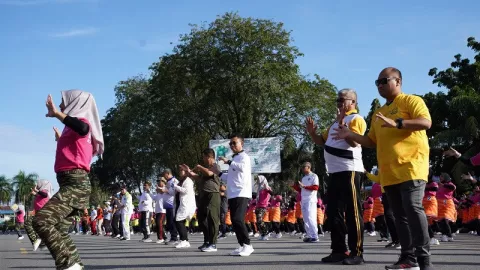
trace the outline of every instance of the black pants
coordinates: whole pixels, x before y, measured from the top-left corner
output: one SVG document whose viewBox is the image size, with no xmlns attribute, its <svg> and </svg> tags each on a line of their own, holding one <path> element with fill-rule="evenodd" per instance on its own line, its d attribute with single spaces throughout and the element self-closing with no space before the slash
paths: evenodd
<svg viewBox="0 0 480 270">
<path fill-rule="evenodd" d="M 452 231 L 448 220 L 446 219 L 442 219 L 439 223 L 442 234 L 447 236 L 448 237 L 452 237 Z"/>
<path fill-rule="evenodd" d="M 166 209 L 166 218 L 167 224 L 166 222 L 167 229 L 170 233 L 170 241 L 177 241 L 178 239 L 178 234 L 175 221 L 175 213 L 173 208 L 168 208 L 170 209 Z"/>
<path fill-rule="evenodd" d="M 278 222 L 272 222 L 273 230 L 276 234 L 280 234 L 280 223 Z"/>
<path fill-rule="evenodd" d="M 297 233 L 301 233 L 305 234 L 306 233 L 304 225 L 304 219 L 302 218 L 297 218 L 297 220 L 296 225 L 295 223 Z"/>
<path fill-rule="evenodd" d="M 227 209 L 221 208 L 220 211 L 220 231 L 221 235 L 225 235 L 227 231 L 227 227 L 225 221 L 226 217 Z"/>
<path fill-rule="evenodd" d="M 384 215 L 380 215 L 376 217 L 375 218 L 375 226 L 377 230 L 378 231 L 379 231 L 381 239 L 382 238 L 388 238 L 388 231 Z"/>
<path fill-rule="evenodd" d="M 177 221 L 175 222 L 176 228 L 177 232 L 178 231 L 180 238 L 181 241 L 188 241 L 188 232 L 186 226 L 185 227 L 186 220 L 180 220 L 182 221 Z"/>
<path fill-rule="evenodd" d="M 320 224 L 318 224 L 318 234 L 320 235 L 324 235 L 323 226 Z"/>
<path fill-rule="evenodd" d="M 211 244 L 216 244 L 218 236 L 219 231 L 220 217 L 220 203 L 221 201 L 219 193 L 214 193 L 206 192 L 199 195 L 199 205 L 197 213 L 197 216 L 200 228 L 202 230 L 204 237 L 204 243 Z"/>
<path fill-rule="evenodd" d="M 111 224 L 112 229 L 113 233 L 113 236 L 116 236 L 121 234 L 121 230 L 119 229 L 120 221 L 120 215 L 113 215 L 113 216 Z"/>
<path fill-rule="evenodd" d="M 382 203 L 384 207 L 384 215 L 386 223 L 388 229 L 388 233 L 389 233 L 391 237 L 391 241 L 394 243 L 399 243 L 399 240 L 395 224 L 395 219 L 393 215 L 393 212 L 390 206 L 387 194 L 383 192 L 382 197 Z"/>
<path fill-rule="evenodd" d="M 250 245 L 250 241 L 245 223 L 245 216 L 247 209 L 249 198 L 237 197 L 236 198 L 232 198 L 228 200 L 229 206 L 230 206 L 232 226 L 237 238 L 238 243 L 242 246 L 246 244 L 246 245 Z"/>
<path fill-rule="evenodd" d="M 348 245 L 351 256 L 363 256 L 363 244 L 364 230 L 363 217 L 361 213 L 360 182 L 362 173 L 349 171 L 330 174 L 330 183 L 328 187 L 327 198 L 327 215 L 331 230 L 331 245 L 332 253 L 344 253 L 348 250 L 345 241 L 345 237 L 348 231 Z"/>
<path fill-rule="evenodd" d="M 141 211 L 140 214 L 140 227 L 141 231 L 143 234 L 143 239 L 148 239 L 150 234 L 150 215 L 148 211 Z"/>
<path fill-rule="evenodd" d="M 105 230 L 106 233 L 111 233 L 112 231 L 111 220 L 109 219 L 104 219 L 104 223 L 103 223 Z"/>
<path fill-rule="evenodd" d="M 364 223 L 364 227 L 366 231 L 367 229 L 367 232 L 371 233 L 375 231 L 375 226 L 373 222 L 367 222 L 369 223 Z"/>
</svg>

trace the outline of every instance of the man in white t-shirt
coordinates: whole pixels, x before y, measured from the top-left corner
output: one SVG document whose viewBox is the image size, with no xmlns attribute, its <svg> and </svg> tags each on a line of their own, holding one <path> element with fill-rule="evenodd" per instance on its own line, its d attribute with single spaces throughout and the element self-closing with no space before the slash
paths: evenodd
<svg viewBox="0 0 480 270">
<path fill-rule="evenodd" d="M 301 207 L 304 220 L 304 224 L 306 232 L 306 237 L 302 240 L 305 242 L 318 242 L 317 212 L 317 192 L 319 188 L 319 179 L 317 175 L 311 171 L 311 163 L 305 162 L 302 166 L 302 172 L 304 176 L 299 183 L 299 187 L 301 188 Z"/>
</svg>

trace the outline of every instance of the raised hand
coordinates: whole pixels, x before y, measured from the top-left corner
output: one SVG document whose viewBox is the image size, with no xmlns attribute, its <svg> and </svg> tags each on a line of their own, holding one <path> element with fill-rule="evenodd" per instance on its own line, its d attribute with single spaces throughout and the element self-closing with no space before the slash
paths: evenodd
<svg viewBox="0 0 480 270">
<path fill-rule="evenodd" d="M 315 124 L 312 118 L 313 117 L 307 117 L 305 122 L 306 126 L 306 131 L 307 129 L 308 134 L 315 134 L 318 127 Z"/>
<path fill-rule="evenodd" d="M 52 98 L 51 95 L 48 95 L 46 102 L 47 112 L 46 117 L 55 117 L 57 112 L 57 110 Z"/>
<path fill-rule="evenodd" d="M 55 135 L 55 141 L 58 141 L 61 136 L 61 132 L 55 127 L 53 127 L 53 128 Z"/>
<path fill-rule="evenodd" d="M 345 125 L 344 120 L 346 112 L 346 110 L 343 106 L 341 109 L 337 108 L 337 118 L 336 118 L 338 125 L 342 125 L 341 126 Z"/>
<path fill-rule="evenodd" d="M 381 126 L 383 127 L 392 128 L 396 128 L 397 126 L 397 122 L 396 124 L 395 120 L 389 118 L 384 116 L 382 113 L 377 113 L 376 115 L 377 119 L 380 119 L 385 123 Z"/>
<path fill-rule="evenodd" d="M 332 136 L 334 140 L 346 139 L 349 135 L 351 131 L 348 128 L 348 127 L 341 125 L 339 125 L 338 128 L 334 128 L 335 133 L 332 133 Z"/>
<path fill-rule="evenodd" d="M 447 157 L 454 157 L 458 158 L 462 155 L 459 152 L 451 147 L 449 149 L 443 152 L 443 155 Z"/>
</svg>

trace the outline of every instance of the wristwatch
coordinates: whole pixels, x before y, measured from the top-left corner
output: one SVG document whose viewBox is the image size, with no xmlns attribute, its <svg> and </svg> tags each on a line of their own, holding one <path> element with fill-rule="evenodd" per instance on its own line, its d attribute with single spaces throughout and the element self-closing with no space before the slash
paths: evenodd
<svg viewBox="0 0 480 270">
<path fill-rule="evenodd" d="M 399 118 L 395 120 L 395 121 L 397 125 L 395 126 L 399 129 L 402 129 L 403 125 L 403 119 L 401 118 Z"/>
</svg>

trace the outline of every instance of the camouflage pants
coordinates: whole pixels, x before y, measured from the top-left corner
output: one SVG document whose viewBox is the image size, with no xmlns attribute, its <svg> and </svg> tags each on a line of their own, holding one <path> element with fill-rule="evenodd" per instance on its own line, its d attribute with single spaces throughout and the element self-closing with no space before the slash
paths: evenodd
<svg viewBox="0 0 480 270">
<path fill-rule="evenodd" d="M 261 236 L 265 236 L 269 233 L 268 232 L 267 228 L 263 220 L 263 218 L 267 210 L 266 208 L 260 207 L 261 208 L 256 208 L 255 211 L 257 222 L 257 226 Z"/>
<path fill-rule="evenodd" d="M 90 182 L 87 172 L 83 170 L 78 169 L 70 171 L 57 173 L 57 178 L 60 188 L 58 192 L 51 198 L 43 208 L 36 213 L 33 222 L 33 227 L 38 235 L 48 248 L 55 261 L 56 268 L 60 270 L 66 269 L 77 263 L 83 267 L 82 263 L 75 245 L 68 234 L 68 230 L 71 223 L 70 217 L 77 216 L 87 207 L 91 190 Z"/>
<path fill-rule="evenodd" d="M 37 234 L 33 228 L 33 223 L 32 225 L 33 219 L 33 217 L 32 216 L 28 216 L 25 222 L 25 225 L 24 225 L 27 235 L 30 240 L 32 244 L 33 245 L 35 241 L 39 238 Z"/>
</svg>

